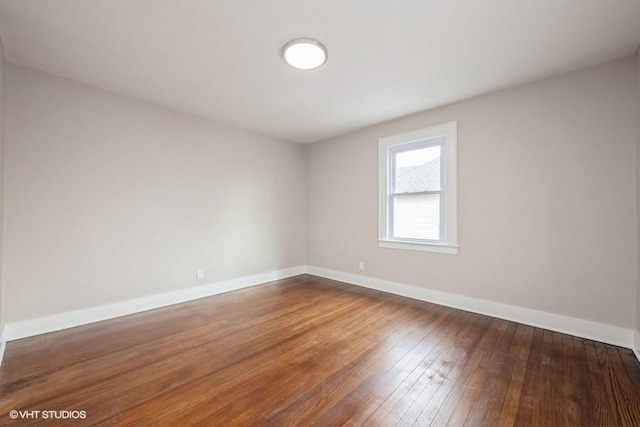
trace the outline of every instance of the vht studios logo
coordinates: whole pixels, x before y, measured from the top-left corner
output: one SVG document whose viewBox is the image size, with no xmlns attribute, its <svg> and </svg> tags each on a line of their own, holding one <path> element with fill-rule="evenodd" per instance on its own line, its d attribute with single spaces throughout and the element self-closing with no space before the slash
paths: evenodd
<svg viewBox="0 0 640 427">
<path fill-rule="evenodd" d="M 86 419 L 86 411 L 82 410 L 81 411 L 73 410 L 75 411 L 63 410 L 12 410 L 8 413 L 11 419 Z"/>
</svg>

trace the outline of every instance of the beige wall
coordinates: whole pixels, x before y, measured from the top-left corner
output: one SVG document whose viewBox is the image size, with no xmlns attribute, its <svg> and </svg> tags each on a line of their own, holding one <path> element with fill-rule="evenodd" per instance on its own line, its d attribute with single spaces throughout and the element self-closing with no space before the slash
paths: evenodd
<svg viewBox="0 0 640 427">
<path fill-rule="evenodd" d="M 636 185 L 637 191 L 637 222 L 640 228 L 640 47 L 636 53 L 636 65 L 637 77 L 636 81 L 637 93 L 637 110 L 638 114 L 637 119 L 637 143 L 636 152 L 637 158 L 636 162 L 637 168 L 637 181 Z M 640 230 L 638 230 L 638 284 L 637 295 L 636 318 L 636 331 L 640 332 Z M 635 344 L 638 349 L 640 349 L 640 342 L 636 342 Z"/>
<path fill-rule="evenodd" d="M 406 117 L 311 145 L 308 150 L 307 229 L 307 264 L 357 274 L 358 261 L 366 261 L 365 275 L 382 279 L 630 328 L 635 324 L 637 275 L 636 160 L 636 59 L 627 58 Z M 377 244 L 377 138 L 454 120 L 458 120 L 459 228 L 460 252 L 457 256 L 379 248 Z"/>
<path fill-rule="evenodd" d="M 162 108 L 9 63 L 6 118 L 4 298 L 4 318 L 7 323 L 26 319 L 304 264 L 305 246 L 305 147 Z M 196 281 L 196 269 L 205 269 L 205 280 Z"/>
<path fill-rule="evenodd" d="M 4 197 L 3 198 L 4 185 L 4 133 L 5 89 L 5 62 L 2 41 L 0 38 L 0 326 L 4 325 L 2 304 L 3 298 L 3 287 L 2 283 L 3 263 L 2 264 L 3 246 L 2 242 L 3 236 L 2 232 Z"/>
<path fill-rule="evenodd" d="M 2 323 L 15 321 L 304 264 L 310 265 L 357 273 L 358 261 L 365 261 L 368 276 L 632 328 L 640 305 L 637 226 L 636 187 L 640 191 L 640 175 L 636 170 L 638 77 L 640 58 L 628 58 L 399 119 L 306 147 L 296 145 L 158 107 L 9 63 L 7 70 L 4 217 L 3 290 Z M 452 120 L 459 121 L 459 213 L 460 255 L 452 256 L 377 248 L 377 138 Z M 204 268 L 206 280 L 196 281 L 195 269 Z"/>
</svg>

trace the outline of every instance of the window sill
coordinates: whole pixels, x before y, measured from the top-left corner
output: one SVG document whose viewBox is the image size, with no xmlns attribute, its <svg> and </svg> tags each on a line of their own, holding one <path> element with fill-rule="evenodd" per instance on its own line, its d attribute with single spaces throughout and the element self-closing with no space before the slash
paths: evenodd
<svg viewBox="0 0 640 427">
<path fill-rule="evenodd" d="M 419 243 L 399 241 L 383 240 L 378 240 L 379 247 L 395 249 L 419 251 L 446 254 L 457 255 L 459 250 L 459 246 L 450 244 L 426 243 Z"/>
</svg>

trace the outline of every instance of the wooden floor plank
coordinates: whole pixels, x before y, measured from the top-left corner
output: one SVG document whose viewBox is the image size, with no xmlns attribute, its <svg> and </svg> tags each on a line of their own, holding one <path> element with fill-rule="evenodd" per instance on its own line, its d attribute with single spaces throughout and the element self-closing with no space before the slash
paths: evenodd
<svg viewBox="0 0 640 427">
<path fill-rule="evenodd" d="M 389 389 L 395 389 L 409 374 L 414 360 L 422 354 L 422 350 L 419 346 L 412 343 L 411 347 L 405 352 L 400 353 L 395 350 L 396 356 L 400 355 L 403 357 L 394 359 L 394 363 L 388 363 L 367 376 L 355 387 L 336 405 L 319 420 L 320 424 L 337 425 L 342 425 L 346 424 L 357 425 L 367 422 L 374 423 L 368 419 L 387 398 Z M 450 339 L 469 322 L 475 320 L 470 316 L 462 314 L 452 316 L 447 325 L 443 325 L 437 335 L 424 337 L 435 346 L 439 346 L 442 341 Z"/>
<path fill-rule="evenodd" d="M 38 425 L 38 421 L 9 419 L 9 410 L 85 410 L 85 420 L 60 420 L 46 425 L 249 425 L 272 426 L 301 425 L 467 425 L 471 426 L 518 425 L 640 425 L 640 364 L 630 350 L 458 310 L 399 297 L 307 275 L 169 307 L 8 343 L 0 373 L 0 425 Z"/>
<path fill-rule="evenodd" d="M 615 407 L 621 420 L 623 425 L 634 425 L 635 420 L 640 419 L 640 389 L 635 386 L 631 378 L 628 374 L 625 364 L 621 357 L 621 349 L 610 346 L 605 346 L 609 361 L 608 366 L 612 384 L 614 390 L 613 395 L 615 402 Z"/>
<path fill-rule="evenodd" d="M 590 342 L 577 337 L 570 337 L 573 346 L 575 378 L 573 384 L 575 391 L 575 400 L 578 404 L 580 414 L 579 425 L 596 425 L 599 418 L 593 408 L 583 404 L 583 402 L 595 402 L 596 398 L 594 394 L 597 390 L 598 381 L 590 373 L 589 363 L 585 344 L 590 344 Z"/>
<path fill-rule="evenodd" d="M 447 378 L 453 364 L 449 359 L 452 355 L 451 350 L 456 345 L 441 345 L 442 338 L 446 339 L 454 333 L 447 333 L 437 342 L 429 341 L 429 351 L 418 350 L 425 355 L 423 360 L 414 366 L 395 389 L 365 422 L 368 425 L 393 425 L 408 411 L 415 402 L 425 399 L 429 396 L 425 391 L 425 386 L 431 384 L 436 385 L 440 384 Z"/>
<path fill-rule="evenodd" d="M 561 334 L 555 334 L 554 337 L 560 340 L 562 351 L 561 355 L 562 367 L 562 375 L 560 383 L 560 387 L 562 391 L 562 400 L 564 403 L 562 410 L 562 415 L 561 424 L 565 426 L 576 426 L 581 425 L 580 400 L 577 390 L 577 386 L 575 380 L 578 375 L 576 357 L 573 344 L 573 337 Z"/>
<path fill-rule="evenodd" d="M 503 374 L 500 382 L 497 386 L 498 392 L 494 393 L 492 400 L 486 410 L 481 424 L 490 426 L 497 425 L 514 425 L 516 418 L 528 359 L 529 351 L 533 334 L 533 328 L 524 325 L 518 324 L 515 334 L 503 365 Z M 505 371 L 510 371 L 510 375 Z"/>
<path fill-rule="evenodd" d="M 209 347 L 200 350 L 209 356 L 206 360 L 217 365 L 222 365 L 220 369 L 204 366 L 209 375 L 199 373 L 187 382 L 182 377 L 169 386 L 153 377 L 152 385 L 160 389 L 161 400 L 147 399 L 137 404 L 133 410 L 126 411 L 114 418 L 124 423 L 131 422 L 142 422 L 150 417 L 155 418 L 158 414 L 162 417 L 169 413 L 175 416 L 180 415 L 171 409 L 174 402 L 176 406 L 188 396 L 192 406 L 202 405 L 195 418 L 201 416 L 203 411 L 211 411 L 215 406 L 224 404 L 229 398 L 235 405 L 244 393 L 252 393 L 261 383 L 290 374 L 290 370 L 277 372 L 271 368 L 271 360 L 282 360 L 289 357 L 288 366 L 296 365 L 306 357 L 307 353 L 314 353 L 317 348 L 310 343 L 325 341 L 351 324 L 357 326 L 380 308 L 380 304 L 372 304 L 349 318 L 343 315 L 353 309 L 353 303 L 343 307 L 334 299 L 330 305 L 323 305 L 330 310 L 309 310 L 303 317 L 299 317 L 300 323 L 288 320 L 275 323 L 276 330 L 272 333 L 260 328 L 264 334 L 252 344 L 236 340 L 229 348 L 233 350 L 230 354 L 218 352 L 225 347 L 223 342 L 215 342 Z M 216 387 L 220 393 L 224 393 L 226 399 L 211 399 L 207 391 Z M 315 323 L 310 324 L 306 322 L 315 313 Z M 357 329 L 351 332 L 348 328 L 346 332 L 357 333 Z M 142 397 L 148 393 L 141 392 Z M 274 335 L 280 335 L 277 340 Z"/>
<path fill-rule="evenodd" d="M 361 365 L 372 352 L 372 349 L 380 345 L 380 341 L 371 339 L 367 334 L 359 333 L 366 328 L 380 328 L 385 327 L 380 323 L 376 324 L 371 322 L 371 316 L 367 316 L 365 320 L 350 323 L 353 329 L 341 327 L 335 333 L 346 334 L 350 338 L 343 340 L 338 340 L 325 347 L 320 341 L 311 344 L 309 357 L 304 357 L 305 353 L 301 353 L 299 348 L 295 359 L 283 358 L 278 362 L 290 367 L 285 374 L 270 378 L 253 377 L 259 385 L 250 395 L 243 395 L 241 398 L 221 406 L 215 411 L 208 410 L 202 421 L 225 424 L 243 425 L 254 420 L 248 413 L 248 409 L 258 400 L 271 410 L 262 414 L 263 422 L 267 422 L 286 409 L 297 396 L 289 393 L 285 396 L 271 393 L 271 389 L 296 389 L 313 388 L 320 384 L 325 384 L 329 377 L 339 374 L 345 375 L 344 366 Z M 402 343 L 409 334 L 409 330 L 401 332 L 397 342 L 393 342 L 394 347 Z M 394 313 L 388 312 L 384 313 L 400 320 L 404 319 L 405 311 L 398 311 Z M 310 365 L 315 365 L 317 360 L 322 360 L 321 368 L 310 372 Z M 355 347 L 362 351 L 352 351 Z M 372 315 L 380 315 L 379 311 Z M 384 320 L 382 315 L 379 319 Z"/>
<path fill-rule="evenodd" d="M 407 351 L 412 342 L 409 338 L 409 330 L 400 344 L 390 346 L 381 342 L 373 352 L 357 364 L 349 364 L 341 375 L 335 375 L 324 383 L 317 386 L 301 396 L 291 404 L 287 410 L 268 420 L 270 425 L 287 425 L 297 422 L 304 423 L 313 421 L 317 413 L 328 412 L 335 409 L 334 402 L 347 402 L 346 396 L 363 383 L 381 375 L 371 375 L 371 372 L 384 373 L 389 369 L 389 353 L 402 354 Z M 423 333 L 429 336 L 434 348 L 445 334 L 443 326 L 447 323 L 455 322 L 455 317 L 460 313 L 452 313 L 443 307 L 432 306 L 431 310 L 435 317 L 424 327 Z M 339 411 L 341 416 L 348 415 L 349 411 Z M 396 334 L 399 329 L 395 329 L 391 334 Z"/>
<path fill-rule="evenodd" d="M 494 346 L 492 357 L 480 371 L 481 375 L 476 375 L 477 387 L 472 386 L 469 390 L 472 397 L 467 400 L 468 411 L 455 408 L 460 420 L 465 412 L 469 412 L 464 421 L 464 426 L 495 425 L 491 420 L 491 412 L 495 412 L 494 418 L 499 413 L 498 409 L 504 401 L 508 383 L 513 374 L 513 365 L 509 357 L 509 351 L 512 347 L 518 324 L 510 323 L 502 341 Z M 454 418 L 449 424 L 454 425 L 458 424 Z"/>
<path fill-rule="evenodd" d="M 499 366 L 498 359 L 503 356 L 510 343 L 516 326 L 509 322 L 504 322 L 493 319 L 495 333 L 487 336 L 492 336 L 492 344 L 485 346 L 480 345 L 478 351 L 474 352 L 478 357 L 472 357 L 466 371 L 467 375 L 462 375 L 453 388 L 444 404 L 440 409 L 433 423 L 437 425 L 462 426 L 469 415 L 470 408 L 478 402 L 478 398 L 484 393 L 488 393 L 489 389 L 485 388 L 485 384 L 494 382 L 489 373 L 490 366 Z"/>
</svg>

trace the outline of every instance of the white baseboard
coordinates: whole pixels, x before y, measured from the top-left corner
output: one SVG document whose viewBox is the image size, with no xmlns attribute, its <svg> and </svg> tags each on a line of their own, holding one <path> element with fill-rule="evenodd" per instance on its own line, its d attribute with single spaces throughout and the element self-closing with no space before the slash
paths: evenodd
<svg viewBox="0 0 640 427">
<path fill-rule="evenodd" d="M 69 328 L 158 308 L 262 284 L 268 282 L 302 274 L 306 271 L 304 265 L 281 270 L 233 279 L 174 291 L 115 303 L 67 312 L 21 321 L 7 323 L 4 328 L 6 338 L 5 342 Z"/>
<path fill-rule="evenodd" d="M 640 362 L 640 334 L 629 329 L 561 315 L 437 291 L 369 277 L 312 266 L 299 266 L 281 270 L 213 283 L 135 299 L 32 319 L 8 323 L 0 328 L 0 365 L 6 344 L 10 341 L 87 324 L 193 300 L 257 285 L 306 273 L 384 292 L 486 315 L 589 339 L 632 349 Z"/>
<path fill-rule="evenodd" d="M 640 333 L 637 332 L 639 331 L 633 331 L 633 344 L 632 349 L 639 362 L 640 360 Z"/>
<path fill-rule="evenodd" d="M 627 348 L 632 348 L 638 356 L 638 350 L 634 342 L 634 331 L 620 327 L 541 311 L 468 297 L 363 276 L 312 266 L 307 266 L 306 273 L 402 296 L 481 314 L 529 325 Z M 640 336 L 636 342 L 640 343 Z"/>
<path fill-rule="evenodd" d="M 1 366 L 2 362 L 6 345 L 6 329 L 4 325 L 0 326 L 0 364 Z"/>
</svg>

